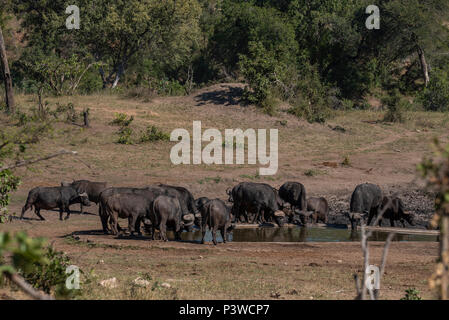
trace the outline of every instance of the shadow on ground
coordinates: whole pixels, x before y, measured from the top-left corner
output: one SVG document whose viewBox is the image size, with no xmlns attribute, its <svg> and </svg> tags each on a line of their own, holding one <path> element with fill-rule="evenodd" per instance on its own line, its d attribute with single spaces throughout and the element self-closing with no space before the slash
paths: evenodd
<svg viewBox="0 0 449 320">
<path fill-rule="evenodd" d="M 227 106 L 240 104 L 242 100 L 243 88 L 235 87 L 228 85 L 222 85 L 221 90 L 217 90 L 210 92 L 206 92 L 198 95 L 194 98 L 197 103 L 197 106 L 200 106 L 208 104 L 223 105 Z"/>
</svg>

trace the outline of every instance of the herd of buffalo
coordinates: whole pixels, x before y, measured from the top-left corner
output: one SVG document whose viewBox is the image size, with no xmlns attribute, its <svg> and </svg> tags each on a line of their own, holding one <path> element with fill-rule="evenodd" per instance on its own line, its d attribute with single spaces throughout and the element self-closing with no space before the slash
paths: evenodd
<svg viewBox="0 0 449 320">
<path fill-rule="evenodd" d="M 99 206 L 99 213 L 104 233 L 117 235 L 121 230 L 117 218 L 128 219 L 128 233 L 141 235 L 141 222 L 152 235 L 153 240 L 157 228 L 161 240 L 167 241 L 166 229 L 170 228 L 175 232 L 176 240 L 180 239 L 180 233 L 185 230 L 192 231 L 195 225 L 201 229 L 203 244 L 207 226 L 212 231 L 213 243 L 217 245 L 216 234 L 219 229 L 225 243 L 236 222 L 259 223 L 273 222 L 282 227 L 286 222 L 301 225 L 311 222 L 315 223 L 328 221 L 329 207 L 325 198 L 306 198 L 305 186 L 297 182 L 286 182 L 278 190 L 267 184 L 261 183 L 243 182 L 226 191 L 229 197 L 230 206 L 220 199 L 210 199 L 202 197 L 195 200 L 191 192 L 183 187 L 160 184 L 141 188 L 119 187 L 108 187 L 106 182 L 95 182 L 81 180 L 72 182 L 63 182 L 57 187 L 37 187 L 30 190 L 21 214 L 21 220 L 26 211 L 34 207 L 35 213 L 41 220 L 45 220 L 40 213 L 41 209 L 47 210 L 59 209 L 61 221 L 64 212 L 68 213 L 64 219 L 70 218 L 70 205 L 79 203 L 83 213 L 83 206 L 90 206 L 92 201 Z M 413 226 L 413 214 L 405 212 L 403 202 L 397 197 L 383 196 L 381 189 L 377 185 L 366 183 L 357 186 L 352 194 L 349 212 L 344 213 L 354 230 L 366 217 L 368 226 L 374 217 L 383 212 L 382 218 L 389 219 L 392 227 L 396 221 L 401 221 L 404 227 L 406 221 Z"/>
</svg>

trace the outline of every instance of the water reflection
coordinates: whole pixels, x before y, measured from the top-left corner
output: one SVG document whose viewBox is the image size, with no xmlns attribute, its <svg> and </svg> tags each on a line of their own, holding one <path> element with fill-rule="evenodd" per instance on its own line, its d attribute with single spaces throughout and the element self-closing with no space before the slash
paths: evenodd
<svg viewBox="0 0 449 320">
<path fill-rule="evenodd" d="M 331 228 L 298 227 L 290 228 L 270 228 L 258 228 L 236 229 L 229 235 L 229 241 L 240 242 L 337 242 L 360 241 L 361 237 L 360 232 L 347 229 Z M 410 235 L 396 234 L 393 241 L 437 241 L 437 236 Z M 201 240 L 201 232 L 197 230 L 193 232 L 186 232 L 182 233 L 182 240 L 185 241 L 199 243 Z M 373 232 L 372 237 L 368 240 L 373 241 L 385 241 L 388 235 L 387 233 Z M 212 237 L 210 231 L 207 231 L 205 239 L 206 242 L 212 242 Z M 221 232 L 217 232 L 217 241 L 222 242 Z M 168 235 L 172 241 L 174 236 L 170 231 Z"/>
</svg>

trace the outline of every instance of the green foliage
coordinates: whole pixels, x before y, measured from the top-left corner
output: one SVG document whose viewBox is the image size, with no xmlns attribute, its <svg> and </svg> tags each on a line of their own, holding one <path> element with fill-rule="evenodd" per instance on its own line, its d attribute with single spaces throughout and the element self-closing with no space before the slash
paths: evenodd
<svg viewBox="0 0 449 320">
<path fill-rule="evenodd" d="M 444 70 L 436 69 L 431 74 L 431 79 L 428 87 L 424 90 L 420 96 L 420 100 L 424 106 L 425 110 L 432 111 L 438 111 L 445 112 L 449 111 L 449 72 Z"/>
<path fill-rule="evenodd" d="M 406 289 L 405 292 L 406 293 L 404 297 L 399 300 L 422 300 L 421 296 L 420 298 L 420 293 L 417 289 L 413 288 L 409 288 L 411 289 Z"/>
<path fill-rule="evenodd" d="M 140 142 L 143 143 L 147 142 L 164 141 L 169 141 L 170 139 L 170 135 L 162 131 L 156 127 L 152 125 L 147 127 L 145 132 L 141 135 Z"/>
<path fill-rule="evenodd" d="M 403 122 L 404 120 L 403 110 L 403 106 L 401 103 L 401 98 L 398 90 L 395 90 L 391 92 L 389 96 L 383 98 L 382 101 L 383 106 L 388 108 L 388 110 L 384 117 L 383 121 L 388 122 Z"/>
<path fill-rule="evenodd" d="M 118 136 L 117 143 L 122 144 L 129 145 L 133 144 L 132 138 L 133 130 L 133 129 L 127 126 L 125 126 L 120 128 L 117 134 L 118 134 Z"/>
<path fill-rule="evenodd" d="M 43 246 L 46 241 L 42 238 L 30 238 L 23 232 L 19 232 L 13 235 L 4 232 L 0 232 L 0 257 L 6 263 L 5 254 L 10 255 L 9 259 L 11 263 L 2 265 L 0 267 L 0 277 L 2 277 L 4 272 L 14 273 L 19 271 L 27 273 L 33 271 L 36 263 L 40 263 L 44 264 L 49 262 L 44 255 Z"/>
<path fill-rule="evenodd" d="M 111 122 L 110 121 L 110 125 L 114 125 L 118 126 L 127 127 L 133 122 L 134 118 L 133 116 L 128 117 L 126 114 L 120 113 L 116 113 L 115 116 L 114 120 Z"/>
<path fill-rule="evenodd" d="M 16 190 L 20 184 L 20 178 L 13 175 L 10 170 L 4 170 L 0 172 L 0 224 L 7 222 L 9 215 L 7 207 L 10 202 L 10 193 Z M 2 165 L 0 162 L 0 168 Z"/>
<path fill-rule="evenodd" d="M 70 264 L 70 258 L 62 252 L 55 250 L 52 246 L 48 246 L 44 254 L 44 263 L 40 261 L 35 262 L 31 272 L 23 272 L 24 279 L 36 288 L 49 294 L 53 293 L 58 298 L 72 298 L 81 292 L 75 289 L 68 289 L 66 286 L 66 280 L 69 275 L 65 273 L 67 268 Z"/>
<path fill-rule="evenodd" d="M 0 281 L 2 281 L 5 272 L 12 274 L 19 273 L 23 276 L 25 280 L 35 288 L 43 291 L 49 294 L 53 294 L 58 298 L 71 298 L 80 293 L 76 290 L 67 289 L 65 285 L 68 274 L 66 274 L 66 269 L 70 264 L 70 260 L 64 253 L 57 251 L 51 246 L 44 249 L 46 240 L 42 238 L 30 238 L 23 232 L 19 232 L 13 235 L 4 232 L 0 232 L 0 260 L 3 262 L 0 266 Z"/>
</svg>

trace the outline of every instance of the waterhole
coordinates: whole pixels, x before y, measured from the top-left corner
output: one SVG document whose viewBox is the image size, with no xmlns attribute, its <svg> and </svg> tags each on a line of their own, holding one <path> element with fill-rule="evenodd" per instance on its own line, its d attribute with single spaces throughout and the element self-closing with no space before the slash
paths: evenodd
<svg viewBox="0 0 449 320">
<path fill-rule="evenodd" d="M 229 241 L 238 242 L 341 242 L 360 241 L 360 231 L 353 231 L 349 229 L 314 227 L 267 228 L 263 227 L 261 228 L 250 228 L 234 229 L 229 235 Z M 392 241 L 429 241 L 433 242 L 437 241 L 437 236 L 427 235 L 414 235 L 396 234 Z M 196 242 L 201 242 L 201 233 L 198 229 L 193 232 L 183 232 L 181 237 L 183 241 Z M 385 241 L 388 234 L 383 232 L 373 232 L 372 237 L 368 240 L 373 241 Z M 212 233 L 208 230 L 205 237 L 206 242 L 212 241 Z M 222 243 L 222 237 L 220 231 L 217 231 L 217 241 Z M 174 239 L 173 232 L 168 232 L 169 239 Z"/>
</svg>

